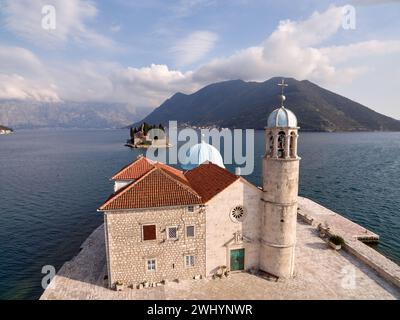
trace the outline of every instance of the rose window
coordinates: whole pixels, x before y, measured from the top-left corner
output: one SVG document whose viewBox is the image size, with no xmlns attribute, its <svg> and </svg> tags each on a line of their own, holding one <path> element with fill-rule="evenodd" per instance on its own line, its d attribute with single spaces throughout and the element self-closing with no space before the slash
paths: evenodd
<svg viewBox="0 0 400 320">
<path fill-rule="evenodd" d="M 231 219 L 236 222 L 239 222 L 243 220 L 246 214 L 246 213 L 245 209 L 241 206 L 235 206 L 231 211 Z"/>
</svg>

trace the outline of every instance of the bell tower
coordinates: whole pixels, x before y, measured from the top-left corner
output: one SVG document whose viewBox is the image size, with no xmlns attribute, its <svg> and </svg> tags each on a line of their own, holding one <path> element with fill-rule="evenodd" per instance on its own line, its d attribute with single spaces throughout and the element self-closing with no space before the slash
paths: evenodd
<svg viewBox="0 0 400 320">
<path fill-rule="evenodd" d="M 294 273 L 294 264 L 296 237 L 298 187 L 299 183 L 299 163 L 300 159 L 297 154 L 297 143 L 298 135 L 297 118 L 292 112 L 284 107 L 284 89 L 287 85 L 282 78 L 282 82 L 278 84 L 281 88 L 281 106 L 273 111 L 269 116 L 265 133 L 266 150 L 263 160 L 263 194 L 262 198 L 263 208 L 261 234 L 260 269 L 273 275 L 284 278 L 291 278 Z"/>
</svg>

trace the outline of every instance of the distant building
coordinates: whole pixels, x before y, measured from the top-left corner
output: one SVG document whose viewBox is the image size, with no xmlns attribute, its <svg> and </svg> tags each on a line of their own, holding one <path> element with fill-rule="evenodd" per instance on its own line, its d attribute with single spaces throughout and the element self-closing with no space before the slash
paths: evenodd
<svg viewBox="0 0 400 320">
<path fill-rule="evenodd" d="M 118 283 L 135 286 L 167 280 L 199 278 L 220 275 L 227 270 L 233 272 L 252 269 L 261 270 L 278 277 L 289 278 L 293 276 L 296 233 L 299 160 L 297 149 L 298 128 L 296 116 L 283 106 L 284 98 L 282 94 L 282 106 L 270 114 L 266 130 L 266 150 L 263 160 L 263 188 L 258 188 L 240 176 L 232 174 L 221 165 L 213 164 L 210 159 L 219 159 L 215 149 L 207 148 L 208 152 L 197 150 L 194 154 L 203 155 L 201 163 L 187 171 L 181 171 L 161 163 L 152 161 L 142 156 L 112 177 L 115 183 L 115 193 L 98 209 L 104 213 L 106 249 L 109 286 L 113 287 Z"/>
<path fill-rule="evenodd" d="M 130 135 L 131 136 L 127 143 L 128 146 L 136 148 L 146 148 L 151 146 L 154 147 L 166 147 L 170 146 L 167 139 L 164 128 L 161 125 L 157 127 L 155 126 L 151 126 L 143 122 L 139 129 L 135 128 L 131 128 Z"/>
<path fill-rule="evenodd" d="M 0 126 L 0 134 L 9 134 L 13 133 L 13 130 L 10 128 L 4 126 Z"/>
</svg>

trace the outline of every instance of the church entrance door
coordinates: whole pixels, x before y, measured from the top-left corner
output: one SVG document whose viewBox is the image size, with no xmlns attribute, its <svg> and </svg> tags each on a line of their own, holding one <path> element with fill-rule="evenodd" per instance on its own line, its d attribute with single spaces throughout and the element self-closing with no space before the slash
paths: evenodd
<svg viewBox="0 0 400 320">
<path fill-rule="evenodd" d="M 244 270 L 244 253 L 245 255 L 244 249 L 235 249 L 230 251 L 230 269 L 231 271 Z"/>
</svg>

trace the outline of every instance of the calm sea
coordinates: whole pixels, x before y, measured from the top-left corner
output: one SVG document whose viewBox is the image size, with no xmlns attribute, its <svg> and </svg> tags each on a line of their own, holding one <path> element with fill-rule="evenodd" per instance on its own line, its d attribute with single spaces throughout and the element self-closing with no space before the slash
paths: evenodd
<svg viewBox="0 0 400 320">
<path fill-rule="evenodd" d="M 127 137 L 126 130 L 26 130 L 7 136 L 0 136 L 0 299 L 37 299 L 41 293 L 41 270 L 44 265 L 52 265 L 59 269 L 64 262 L 72 258 L 78 251 L 80 245 L 93 230 L 102 223 L 101 213 L 95 211 L 112 190 L 112 185 L 108 178 L 121 167 L 136 158 L 140 151 L 127 149 L 123 144 Z M 400 263 L 400 243 L 398 239 L 400 232 L 400 133 L 302 133 L 299 142 L 299 153 L 302 158 L 300 194 L 313 199 L 381 235 L 381 243 L 375 248 L 396 262 Z M 264 150 L 263 132 L 256 132 L 255 171 L 248 179 L 257 185 L 261 185 L 261 156 Z"/>
</svg>

